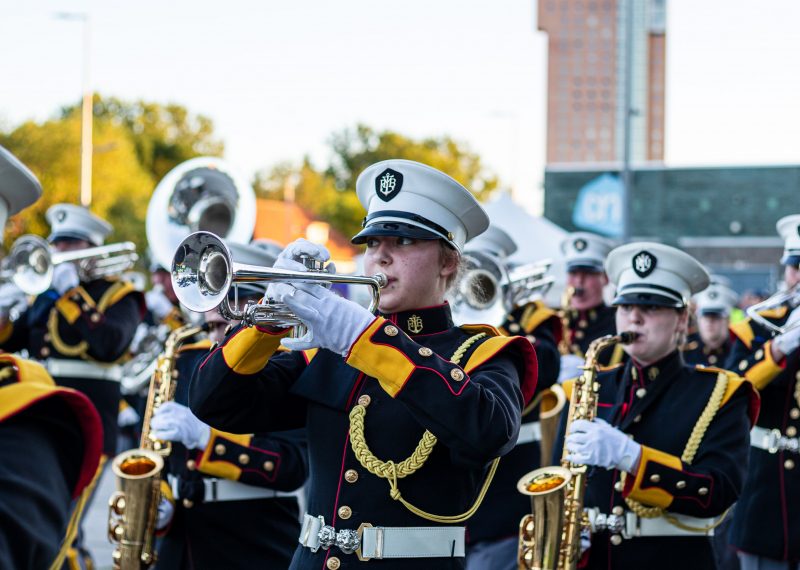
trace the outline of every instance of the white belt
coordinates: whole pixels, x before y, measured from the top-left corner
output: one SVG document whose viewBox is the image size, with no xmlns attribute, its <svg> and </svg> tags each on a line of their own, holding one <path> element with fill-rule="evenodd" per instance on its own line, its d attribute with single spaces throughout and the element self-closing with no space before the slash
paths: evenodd
<svg viewBox="0 0 800 570">
<path fill-rule="evenodd" d="M 619 514 L 605 515 L 596 508 L 585 509 L 588 515 L 592 533 L 606 530 L 614 534 L 618 534 L 625 538 L 671 536 L 714 536 L 714 528 L 705 528 L 714 526 L 717 522 L 716 518 L 698 518 L 672 513 L 668 514 L 683 525 L 699 530 L 688 530 L 674 525 L 663 517 L 651 518 L 643 518 L 630 511 Z"/>
<path fill-rule="evenodd" d="M 533 442 L 541 440 L 541 426 L 540 422 L 536 421 L 534 422 L 525 423 L 521 425 L 516 445 L 519 445 Z"/>
<path fill-rule="evenodd" d="M 769 429 L 757 426 L 752 428 L 750 439 L 751 446 L 764 450 L 771 454 L 774 454 L 780 451 L 788 451 L 794 453 L 800 453 L 800 439 L 796 437 L 788 437 L 783 435 L 779 429 Z"/>
<path fill-rule="evenodd" d="M 270 489 L 248 485 L 238 482 L 224 479 L 210 478 L 204 478 L 203 481 L 205 489 L 203 503 L 226 501 L 237 501 L 263 499 L 281 497 L 296 497 L 295 493 L 282 492 Z M 179 493 L 179 478 L 169 473 L 168 478 L 173 495 L 176 499 L 180 498 Z"/>
<path fill-rule="evenodd" d="M 358 530 L 346 529 L 337 531 L 333 526 L 326 525 L 323 517 L 305 514 L 298 543 L 316 553 L 320 548 L 327 549 L 336 546 L 346 554 L 355 553 L 360 560 L 399 558 L 436 558 L 440 557 L 453 558 L 465 556 L 465 527 L 375 527 L 367 523 L 362 524 Z"/>
<path fill-rule="evenodd" d="M 120 382 L 122 378 L 122 367 L 117 365 L 111 365 L 74 360 L 49 358 L 42 363 L 52 377 L 74 378 L 85 378 Z"/>
</svg>

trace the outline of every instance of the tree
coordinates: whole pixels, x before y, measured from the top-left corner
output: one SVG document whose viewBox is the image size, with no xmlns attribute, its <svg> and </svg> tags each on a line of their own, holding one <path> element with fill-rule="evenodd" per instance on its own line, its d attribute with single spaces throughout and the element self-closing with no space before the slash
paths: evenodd
<svg viewBox="0 0 800 570">
<path fill-rule="evenodd" d="M 353 129 L 346 129 L 332 135 L 330 141 L 333 158 L 326 168 L 317 170 L 306 156 L 299 167 L 283 163 L 257 175 L 254 184 L 258 196 L 284 200 L 286 189 L 293 189 L 296 202 L 346 235 L 353 235 L 359 231 L 364 214 L 355 192 L 356 179 L 363 170 L 373 163 L 392 158 L 404 158 L 428 164 L 448 174 L 471 190 L 478 199 L 485 199 L 498 185 L 497 177 L 485 171 L 479 156 L 449 137 L 416 140 L 392 131 L 377 132 L 367 126 L 360 124 Z"/>
</svg>

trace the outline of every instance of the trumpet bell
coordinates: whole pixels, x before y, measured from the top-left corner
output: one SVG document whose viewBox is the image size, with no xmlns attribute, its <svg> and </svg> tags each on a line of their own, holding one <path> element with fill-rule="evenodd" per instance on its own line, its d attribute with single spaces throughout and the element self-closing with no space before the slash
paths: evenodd
<svg viewBox="0 0 800 570">
<path fill-rule="evenodd" d="M 196 232 L 183 240 L 176 251 L 172 263 L 172 281 L 175 292 L 182 304 L 192 311 L 205 312 L 218 307 L 226 297 L 232 282 L 233 273 L 230 261 L 233 257 L 224 242 L 217 236 L 208 232 Z"/>
<path fill-rule="evenodd" d="M 22 291 L 29 295 L 37 295 L 45 291 L 50 285 L 52 280 L 53 268 L 49 245 L 43 238 L 33 235 L 25 235 L 16 240 L 4 263 L 6 267 L 11 273 L 13 281 Z"/>
</svg>

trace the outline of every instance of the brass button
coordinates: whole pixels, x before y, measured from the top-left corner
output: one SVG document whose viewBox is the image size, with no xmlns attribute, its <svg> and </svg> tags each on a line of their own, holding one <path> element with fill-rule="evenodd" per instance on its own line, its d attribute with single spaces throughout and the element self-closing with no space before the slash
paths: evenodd
<svg viewBox="0 0 800 570">
<path fill-rule="evenodd" d="M 343 506 L 338 509 L 338 517 L 345 520 L 350 518 L 352 514 L 352 509 L 348 506 Z"/>
<path fill-rule="evenodd" d="M 509 332 L 516 333 L 520 331 L 520 328 L 519 324 L 515 323 L 511 323 L 508 328 L 509 330 Z"/>
<path fill-rule="evenodd" d="M 617 492 L 622 492 L 624 487 L 622 481 L 616 481 L 614 485 L 614 490 Z"/>
<path fill-rule="evenodd" d="M 432 355 L 434 353 L 433 352 L 430 348 L 426 347 L 420 347 L 418 351 L 419 354 L 424 357 L 428 357 Z"/>
<path fill-rule="evenodd" d="M 250 456 L 245 453 L 241 453 L 238 459 L 240 464 L 245 465 L 247 465 L 250 461 Z"/>
<path fill-rule="evenodd" d="M 531 334 L 527 335 L 526 334 L 526 338 L 531 344 L 535 344 L 536 342 L 536 337 L 533 335 L 529 335 Z"/>
<path fill-rule="evenodd" d="M 682 480 L 681 480 L 676 483 L 676 488 L 679 489 L 684 489 L 686 486 L 686 482 Z"/>
<path fill-rule="evenodd" d="M 583 339 L 585 335 L 585 334 L 582 330 L 579 330 L 575 331 L 574 335 L 576 339 Z"/>
<path fill-rule="evenodd" d="M 788 426 L 786 430 L 786 435 L 789 437 L 795 437 L 797 434 L 797 428 L 793 426 Z"/>
<path fill-rule="evenodd" d="M 740 371 L 744 371 L 748 366 L 748 364 L 747 360 L 743 360 L 739 363 L 738 367 Z"/>
<path fill-rule="evenodd" d="M 49 343 L 51 339 L 51 335 L 49 333 L 45 333 L 43 336 L 43 341 L 47 343 Z"/>
<path fill-rule="evenodd" d="M 578 327 L 582 328 L 586 328 L 588 326 L 588 322 L 584 319 L 578 321 Z"/>
<path fill-rule="evenodd" d="M 197 467 L 196 461 L 191 459 L 186 462 L 186 468 L 190 471 L 195 471 Z"/>
<path fill-rule="evenodd" d="M 642 420 L 642 416 L 641 415 L 637 415 L 633 420 L 634 423 L 638 423 Z"/>
<path fill-rule="evenodd" d="M 226 451 L 226 446 L 220 443 L 215 445 L 214 450 L 217 455 L 224 455 Z"/>
<path fill-rule="evenodd" d="M 452 369 L 450 374 L 452 379 L 458 382 L 462 381 L 464 378 L 464 373 L 461 369 L 455 368 L 453 369 Z"/>
<path fill-rule="evenodd" d="M 636 396 L 641 399 L 642 398 L 644 398 L 647 393 L 647 390 L 644 388 L 640 388 L 636 390 Z"/>
<path fill-rule="evenodd" d="M 615 534 L 610 537 L 610 541 L 612 545 L 616 546 L 621 544 L 622 542 L 622 538 L 619 534 Z"/>
<path fill-rule="evenodd" d="M 717 358 L 715 355 L 710 355 L 708 358 L 709 365 L 710 364 L 716 364 L 718 359 Z"/>
<path fill-rule="evenodd" d="M 651 483 L 659 483 L 661 479 L 659 474 L 652 474 L 649 479 Z"/>
<path fill-rule="evenodd" d="M 263 467 L 265 471 L 271 471 L 275 468 L 274 462 L 270 461 L 266 461 L 265 463 L 264 461 Z"/>
<path fill-rule="evenodd" d="M 369 405 L 371 401 L 371 399 L 369 395 L 363 395 L 358 398 L 358 399 L 357 403 L 360 405 L 365 407 Z"/>
<path fill-rule="evenodd" d="M 355 483 L 358 479 L 359 476 L 357 471 L 356 471 L 352 469 L 348 469 L 345 473 L 345 480 L 349 483 Z"/>
<path fill-rule="evenodd" d="M 709 489 L 705 487 L 702 487 L 698 489 L 698 494 L 702 496 L 708 495 Z"/>
<path fill-rule="evenodd" d="M 800 409 L 796 408 L 792 408 L 789 413 L 791 419 L 796 419 L 800 418 Z"/>
<path fill-rule="evenodd" d="M 100 321 L 101 319 L 101 315 L 98 313 L 92 313 L 90 317 L 90 320 L 94 323 L 96 323 Z"/>
<path fill-rule="evenodd" d="M 759 349 L 755 352 L 754 356 L 756 360 L 760 360 L 764 357 L 764 353 L 763 349 Z"/>
<path fill-rule="evenodd" d="M 40 355 L 44 357 L 45 357 L 49 356 L 50 352 L 50 349 L 47 347 L 43 347 L 40 351 Z"/>
<path fill-rule="evenodd" d="M 784 463 L 784 465 L 785 469 L 790 470 L 794 468 L 795 466 L 795 464 L 793 460 L 791 459 L 787 459 Z"/>
<path fill-rule="evenodd" d="M 615 515 L 619 516 L 623 514 L 624 510 L 623 511 L 623 507 L 618 505 L 619 506 L 614 506 L 612 509 L 612 514 Z"/>
<path fill-rule="evenodd" d="M 657 367 L 653 367 L 648 370 L 648 377 L 651 381 L 655 380 L 658 376 L 660 372 L 658 368 Z"/>
<path fill-rule="evenodd" d="M 340 560 L 336 557 L 331 557 L 326 561 L 326 566 L 328 570 L 337 570 L 340 568 L 341 564 Z"/>
<path fill-rule="evenodd" d="M 397 335 L 399 331 L 398 328 L 392 325 L 388 325 L 384 327 L 384 333 L 389 336 L 393 337 Z M 337 565 L 338 563 L 338 558 L 337 560 Z M 338 564 L 337 567 L 338 569 Z"/>
<path fill-rule="evenodd" d="M 186 508 L 188 509 L 193 507 L 194 503 L 190 500 L 186 498 L 185 497 L 182 501 L 182 505 Z"/>
<path fill-rule="evenodd" d="M 577 353 L 580 352 L 580 346 L 577 344 L 572 344 L 570 348 L 573 353 Z"/>
<path fill-rule="evenodd" d="M 86 303 L 84 302 L 81 306 L 82 311 L 86 312 L 90 311 L 91 307 Z"/>
</svg>

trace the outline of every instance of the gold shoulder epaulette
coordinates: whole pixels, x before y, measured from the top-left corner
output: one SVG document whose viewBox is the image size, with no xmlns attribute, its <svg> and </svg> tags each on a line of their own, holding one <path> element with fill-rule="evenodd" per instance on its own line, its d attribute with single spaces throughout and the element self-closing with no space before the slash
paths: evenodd
<svg viewBox="0 0 800 570">
<path fill-rule="evenodd" d="M 529 304 L 524 311 L 520 321 L 523 330 L 529 333 L 549 319 L 556 316 L 556 312 L 548 307 L 540 300 Z"/>
<path fill-rule="evenodd" d="M 199 341 L 182 345 L 178 350 L 178 354 L 186 352 L 193 350 L 209 350 L 214 345 L 210 339 L 204 339 Z"/>
<path fill-rule="evenodd" d="M 720 373 L 724 373 L 728 378 L 728 382 L 726 390 L 719 407 L 725 406 L 724 405 L 742 384 L 748 382 L 748 381 L 740 376 L 736 373 L 728 370 L 717 367 L 699 364 L 695 366 L 696 371 L 709 373 L 709 375 L 713 374 L 715 379 Z"/>
<path fill-rule="evenodd" d="M 459 327 L 468 334 L 473 335 L 481 333 L 484 333 L 488 336 L 502 336 L 499 330 L 491 325 L 485 324 L 466 324 Z"/>
</svg>

